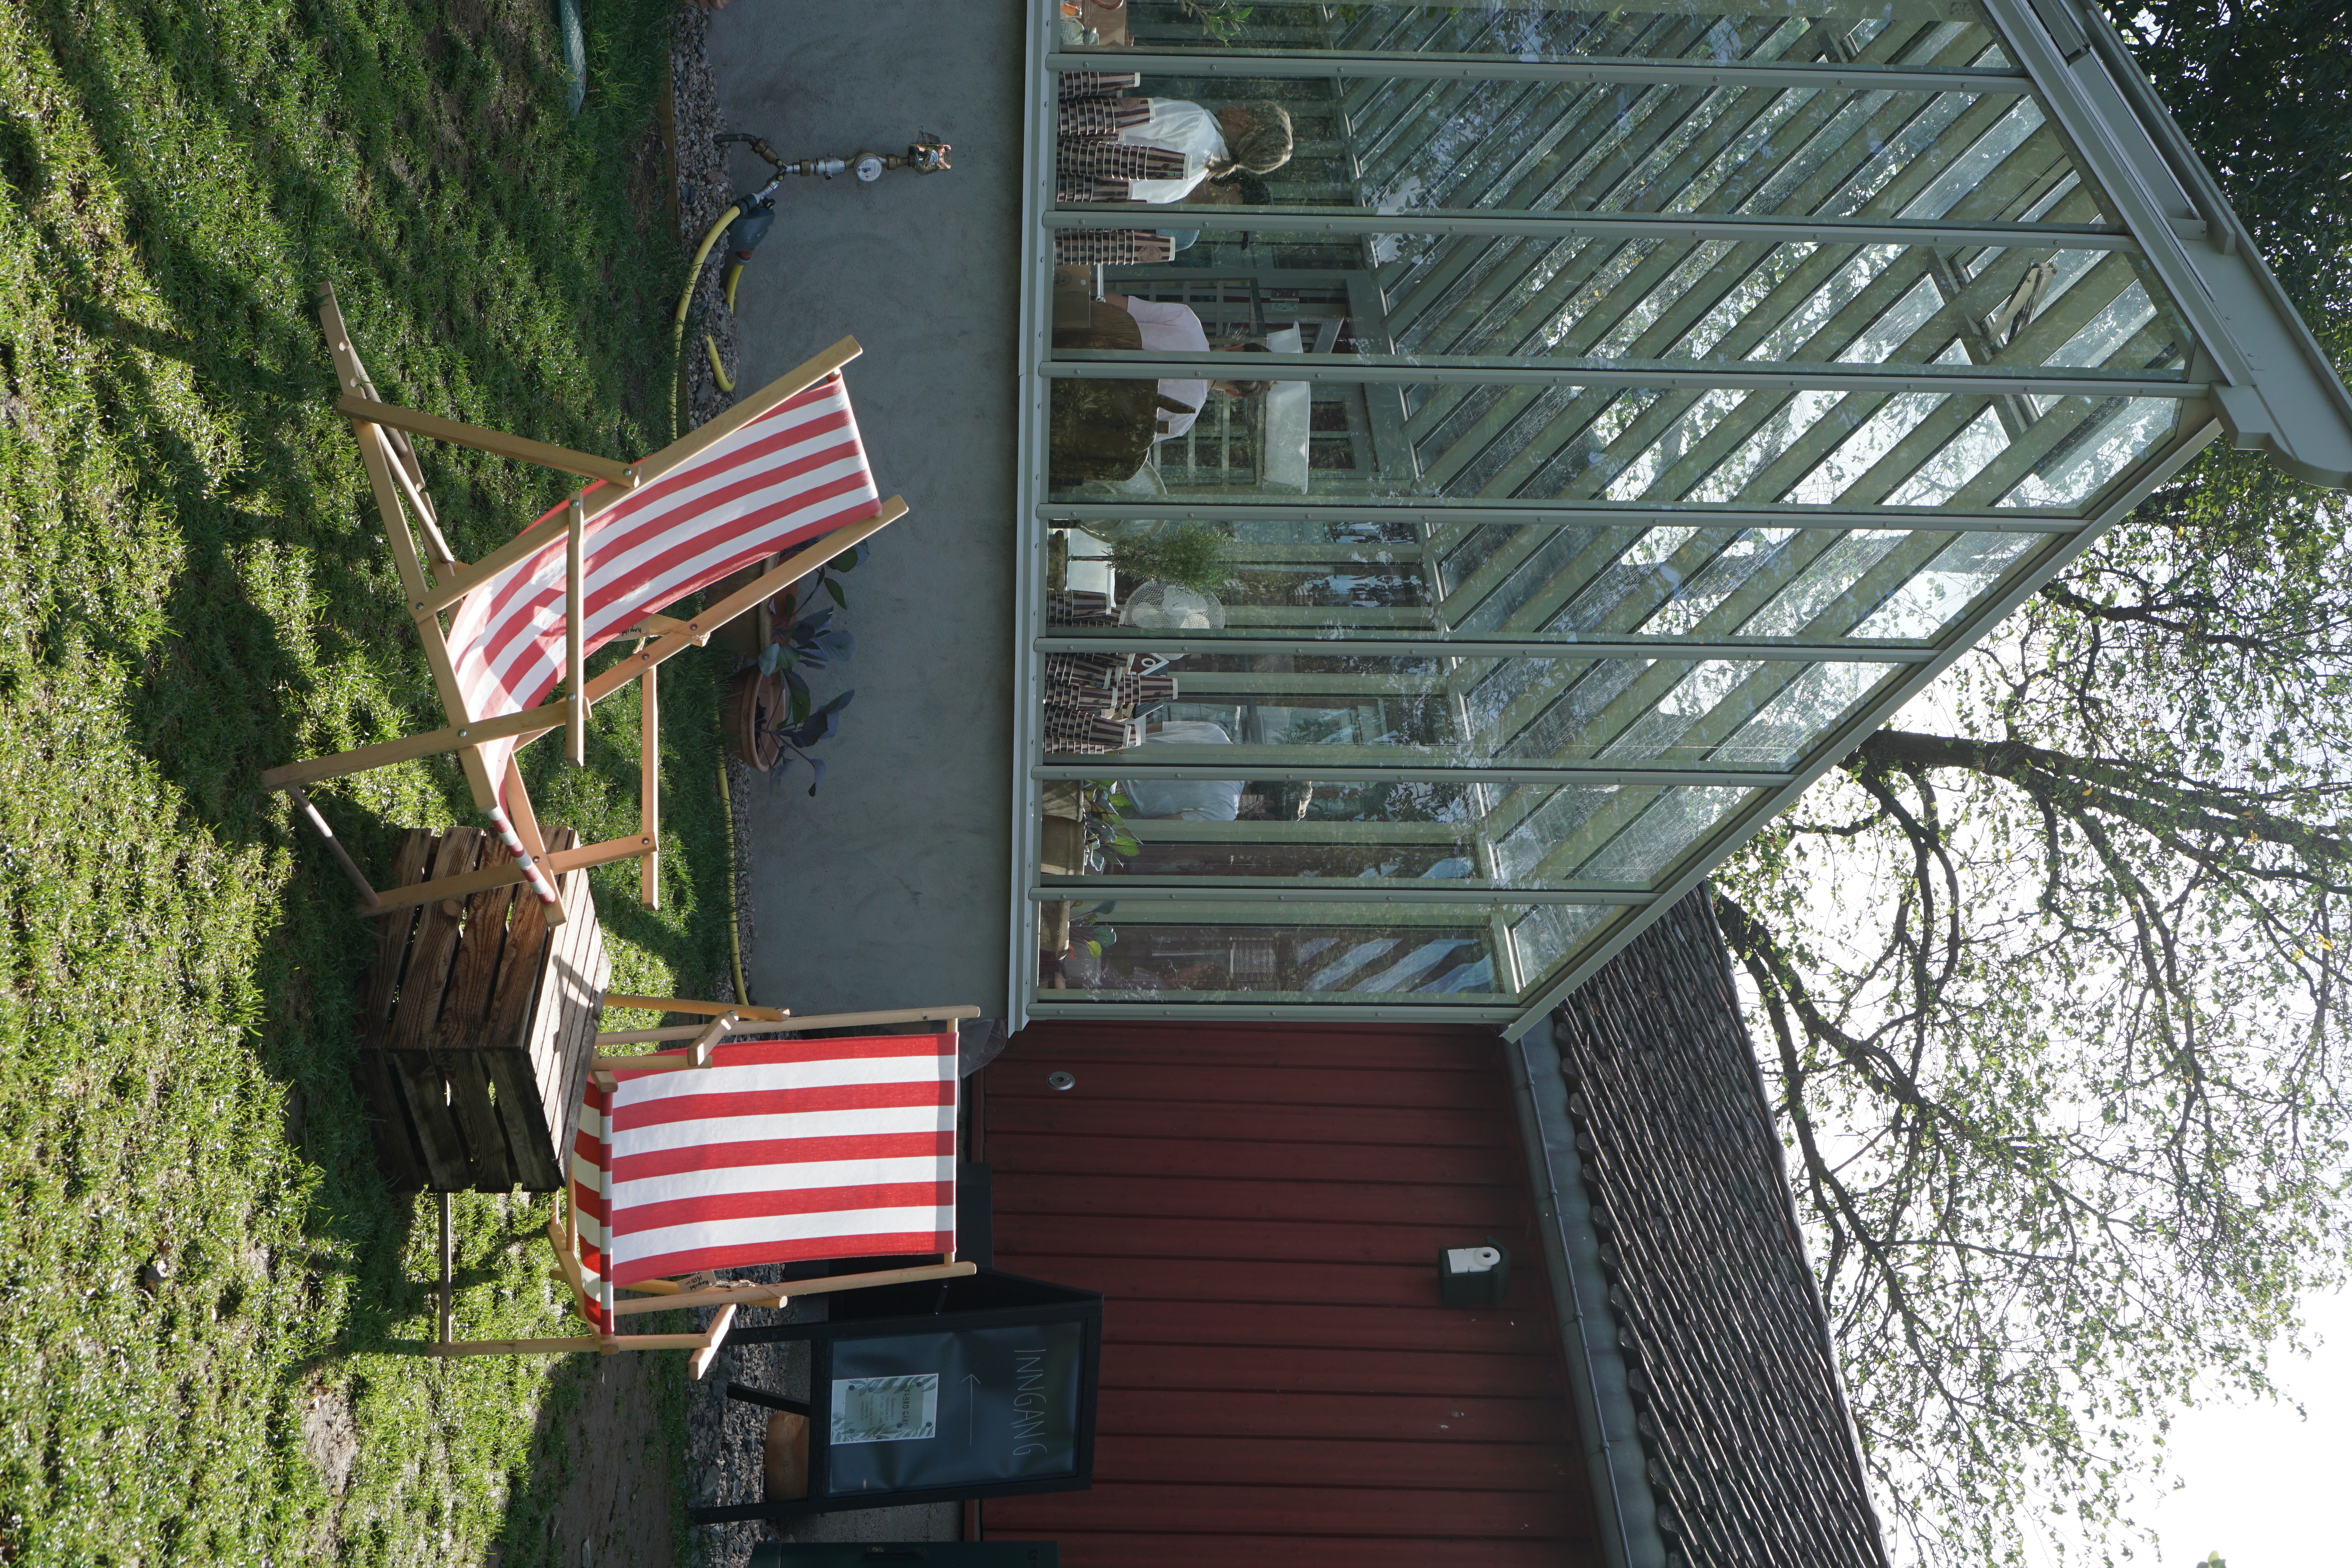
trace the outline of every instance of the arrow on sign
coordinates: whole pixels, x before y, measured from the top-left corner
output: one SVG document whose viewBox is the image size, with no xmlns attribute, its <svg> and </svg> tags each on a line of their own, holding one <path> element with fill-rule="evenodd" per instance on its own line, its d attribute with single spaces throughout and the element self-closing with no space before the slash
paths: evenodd
<svg viewBox="0 0 2352 1568">
<path fill-rule="evenodd" d="M 974 1439 L 974 1421 L 976 1415 L 976 1401 L 977 1386 L 981 1380 L 975 1374 L 966 1373 L 961 1381 L 967 1385 L 967 1447 L 972 1446 Z"/>
</svg>

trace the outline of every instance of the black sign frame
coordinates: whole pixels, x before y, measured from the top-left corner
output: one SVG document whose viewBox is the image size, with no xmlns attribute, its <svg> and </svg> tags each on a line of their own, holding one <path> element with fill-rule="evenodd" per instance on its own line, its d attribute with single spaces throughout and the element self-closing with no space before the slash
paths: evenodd
<svg viewBox="0 0 2352 1568">
<path fill-rule="evenodd" d="M 824 1512 L 1084 1489 L 1092 1486 L 1101 1343 L 1102 1296 L 988 1270 L 961 1279 L 832 1294 L 827 1321 L 750 1328 L 730 1335 L 730 1342 L 751 1343 L 805 1341 L 811 1343 L 808 1497 L 797 1500 L 690 1506 L 686 1512 L 693 1524 L 791 1519 Z M 1071 1445 L 1074 1470 L 1063 1475 L 824 1495 L 831 1473 L 831 1410 L 835 1342 L 957 1334 L 969 1331 L 1044 1326 L 1073 1323 L 1079 1328 L 1076 1395 Z M 770 1397 L 758 1403 L 794 1404 Z"/>
</svg>

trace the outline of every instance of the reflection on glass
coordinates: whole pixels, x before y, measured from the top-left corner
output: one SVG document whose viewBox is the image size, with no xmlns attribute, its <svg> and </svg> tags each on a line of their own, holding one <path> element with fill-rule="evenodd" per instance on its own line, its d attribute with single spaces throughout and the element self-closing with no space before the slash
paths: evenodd
<svg viewBox="0 0 2352 1568">
<path fill-rule="evenodd" d="M 1181 0 L 1129 0 L 1124 33 L 1096 41 L 1105 47 L 1176 52 L 1326 51 L 1483 55 L 1528 61 L 1630 55 L 1727 62 L 1860 58 L 1874 63 L 1917 63 L 1913 57 L 1965 29 L 1967 42 L 1979 50 L 1990 39 L 1981 12 L 1969 0 L 1900 0 L 1871 6 L 1869 16 L 1856 20 L 1854 6 L 1832 0 L 1801 0 L 1767 8 L 1707 0 L 1660 0 L 1637 11 L 1573 7 L 1553 0 L 1487 0 L 1471 5 L 1386 1 L 1374 5 L 1307 5 L 1274 0 L 1250 5 Z"/>
<path fill-rule="evenodd" d="M 1900 667 L 1880 663 L 1560 658 L 1349 661 L 1364 668 L 1391 667 L 1381 674 L 1286 679 L 1263 666 L 1288 661 L 1279 655 L 1230 661 L 1261 665 L 1261 673 L 1247 679 L 1212 671 L 1189 674 L 1194 655 L 1170 666 L 1181 699 L 1154 710 L 1139 745 L 1122 754 L 1137 764 L 1232 774 L 1213 801 L 1201 779 L 1136 784 L 1147 818 L 1195 810 L 1233 821 L 1250 811 L 1248 777 L 1339 767 L 1494 767 L 1532 763 L 1607 761 L 1629 766 L 1706 767 L 1747 771 L 1790 768 L 1806 746 Z"/>
<path fill-rule="evenodd" d="M 1627 917 L 1628 911 L 1598 906 L 1541 905 L 1530 909 L 1511 926 L 1510 932 L 1522 970 L 1530 977 L 1555 974 L 1563 963 L 1600 938 L 1607 930 Z"/>
<path fill-rule="evenodd" d="M 1203 902 L 1079 904 L 1073 910 L 1073 928 L 1101 952 L 1060 967 L 1067 990 L 1048 994 L 1071 1000 L 1073 990 L 1089 1000 L 1153 1000 L 1174 993 L 1194 1001 L 1279 999 L 1467 1003 L 1508 1000 L 1516 993 L 1506 972 L 1498 980 L 1496 912 L 1482 906 L 1350 904 L 1295 910 Z"/>
<path fill-rule="evenodd" d="M 1931 637 L 1990 589 L 2015 563 L 2031 554 L 2044 542 L 2035 535 L 1969 533 L 1961 535 L 1857 626 L 1853 635 L 1858 638 L 1921 639 Z"/>
<path fill-rule="evenodd" d="M 2079 513 L 2095 509 L 2111 485 L 2177 427 L 2174 399 L 2104 397 L 2094 392 L 2037 397 L 1966 394 L 1467 385 L 1304 383 L 1308 412 L 1293 439 L 1305 444 L 1289 471 L 1307 474 L 1306 490 L 1266 479 L 1268 438 L 1261 401 L 1219 398 L 1184 437 L 1146 446 L 1134 480 L 1118 485 L 1048 469 L 1053 500 L 1070 502 L 1137 500 L 1361 504 L 1368 511 L 1433 499 L 1871 507 L 2027 505 Z M 1419 562 L 1388 562 L 1393 570 L 1322 591 L 1373 609 L 1423 605 L 1429 588 Z M 1296 596 L 1318 574 L 1268 561 L 1236 601 L 1270 609 Z M 2149 316 L 2114 359 L 2156 350 L 2178 359 L 2163 320 Z M 1056 382 L 1054 418 L 1065 418 L 1064 382 Z M 1473 575 L 1485 563 L 1471 557 L 1456 576 Z M 1257 625 L 1297 617 L 1258 614 Z M 1137 385 L 1089 377 L 1089 385 Z"/>
<path fill-rule="evenodd" d="M 1717 786 L 1666 786 L 1522 787 L 1517 795 L 1501 802 L 1494 819 L 1496 824 L 1517 820 L 1496 838 L 1495 861 L 1498 875 L 1519 886 L 1542 887 L 1569 882 L 1652 887 L 1706 829 L 1740 805 L 1759 798 L 1758 792 Z M 1688 825 L 1682 830 L 1669 828 L 1672 821 Z"/>
<path fill-rule="evenodd" d="M 1755 795 L 1752 790 L 1711 786 L 1461 784 L 1413 781 L 1363 784 L 1317 781 L 1236 780 L 1126 781 L 1116 786 L 1126 802 L 1121 825 L 1136 847 L 1103 855 L 1087 875 L 1155 882 L 1378 883 L 1383 887 L 1635 890 L 1648 888 L 1692 840 L 1665 835 L 1658 804 L 1670 795 L 1707 824 Z"/>
</svg>

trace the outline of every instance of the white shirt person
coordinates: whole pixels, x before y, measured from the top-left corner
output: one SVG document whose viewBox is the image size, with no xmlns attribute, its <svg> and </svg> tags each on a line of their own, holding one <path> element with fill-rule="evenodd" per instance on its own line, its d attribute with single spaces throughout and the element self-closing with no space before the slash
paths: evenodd
<svg viewBox="0 0 2352 1568">
<path fill-rule="evenodd" d="M 1206 179 L 1238 168 L 1259 174 L 1270 173 L 1289 160 L 1294 143 L 1290 117 L 1285 109 L 1271 102 L 1228 105 L 1213 112 L 1188 100 L 1146 99 L 1150 112 L 1144 121 L 1119 130 L 1120 142 L 1164 148 L 1180 153 L 1186 159 L 1181 178 L 1132 180 L 1129 199 L 1153 204 L 1179 203 Z"/>
</svg>

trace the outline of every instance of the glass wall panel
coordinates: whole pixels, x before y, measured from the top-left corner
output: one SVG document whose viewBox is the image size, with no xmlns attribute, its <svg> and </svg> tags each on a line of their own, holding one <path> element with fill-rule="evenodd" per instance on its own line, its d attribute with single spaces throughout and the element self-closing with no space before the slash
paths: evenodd
<svg viewBox="0 0 2352 1568">
<path fill-rule="evenodd" d="M 1399 352 L 1431 355 L 1618 358 L 1659 361 L 1996 366 L 2028 374 L 2044 367 L 2123 369 L 2151 379 L 2182 378 L 2187 331 L 2168 302 L 2160 310 L 2144 285 L 2139 258 L 2106 251 L 1973 247 L 1954 253 L 1905 246 L 1455 237 L 1446 243 L 1486 262 L 1418 311 L 1395 336 Z M 2058 268 L 2063 292 L 2045 294 L 2034 316 L 2013 332 L 1986 327 L 2043 266 Z M 2125 352 L 2161 313 L 2167 338 Z M 1138 296 L 1160 284 L 1139 278 L 1130 285 Z"/>
<path fill-rule="evenodd" d="M 1383 888 L 1636 891 L 1651 888 L 1715 821 L 1758 793 L 1745 788 L 1487 784 L 1405 781 L 1367 784 L 1319 781 L 1108 780 L 1127 843 L 1103 845 L 1080 871 L 1045 876 L 1047 886 L 1077 877 L 1328 887 L 1332 879 L 1377 883 Z"/>
<path fill-rule="evenodd" d="M 1221 624 L 1181 631 L 1190 644 L 1300 637 L 1296 653 L 1162 655 L 1186 693 L 1228 696 L 1253 714 L 1234 738 L 1297 740 L 1305 731 L 1272 710 L 1310 694 L 1391 703 L 1457 696 L 1464 709 L 1449 737 L 1488 734 L 1506 743 L 1518 731 L 1496 730 L 1506 709 L 1548 680 L 1586 668 L 1571 649 L 1595 637 L 1780 643 L 1807 647 L 1927 641 L 2018 563 L 2034 558 L 2050 535 L 1890 529 L 1751 528 L 1629 524 L 1622 526 L 1489 525 L 1481 552 L 1445 558 L 1476 565 L 1457 583 L 1433 549 L 1404 539 L 1325 545 L 1269 545 L 1248 537 L 1278 525 L 1175 525 L 1218 541 L 1220 584 L 1198 590 Z M 1056 531 L 1056 544 L 1074 552 L 1048 587 L 1094 586 L 1151 624 L 1060 622 L 1053 628 L 1150 651 L 1171 640 L 1165 620 L 1131 608 L 1149 582 L 1108 565 L 1102 540 L 1076 529 Z M 1452 652 L 1454 639 L 1471 637 L 1560 642 L 1559 658 L 1468 659 Z M 1349 654 L 1348 639 L 1427 640 L 1427 653 L 1410 658 Z M 1147 538 L 1169 531 L 1166 524 L 1097 524 L 1103 531 Z M 1922 620 L 1917 605 L 1930 580 L 1938 615 Z M 1596 686 L 1632 679 L 1623 674 L 1590 678 Z M 1403 727 L 1429 734 L 1430 719 Z"/>
<path fill-rule="evenodd" d="M 1517 994 L 1507 922 L 1526 911 L 1475 905 L 1387 905 L 1376 903 L 1288 907 L 1202 901 L 1077 902 L 1070 911 L 1075 952 L 1057 964 L 1063 988 L 1050 994 L 1069 1000 L 1325 1001 L 1458 1004 L 1509 1000 Z"/>
<path fill-rule="evenodd" d="M 1632 911 L 1598 906 L 1549 905 L 1534 907 L 1517 920 L 1510 930 L 1517 958 L 1529 976 L 1555 974 L 1565 963 L 1587 950 L 1628 918 Z"/>
<path fill-rule="evenodd" d="M 1090 46 L 1183 53 L 1268 51 L 1483 55 L 1515 60 L 1547 60 L 1626 55 L 1715 60 L 1903 63 L 1956 32 L 1962 46 L 1983 49 L 1992 39 L 1979 8 L 1969 0 L 1906 0 L 1865 5 L 1854 0 L 1799 0 L 1775 6 L 1735 5 L 1717 0 L 1654 0 L 1636 7 L 1580 7 L 1556 0 L 1486 0 L 1481 4 L 1397 3 L 1332 5 L 1317 0 L 1252 0 L 1248 5 L 1177 0 L 1129 0 L 1126 31 Z M 1063 40 L 1065 48 L 1090 47 L 1082 36 Z"/>
<path fill-rule="evenodd" d="M 1236 369 L 1219 379 L 1235 396 L 1195 380 L 1159 380 L 1156 395 L 1206 406 L 1182 434 L 1129 448 L 1144 455 L 1131 478 L 1113 482 L 1066 459 L 1048 468 L 1054 501 L 1360 502 L 1370 508 L 1437 499 L 1807 506 L 1827 508 L 2033 506 L 2084 514 L 2178 426 L 2174 399 L 2082 395 L 2031 397 L 1981 394 L 1360 382 L 1238 381 L 1237 377 L 1279 375 L 1278 355 L 1235 354 Z M 1087 451 L 1105 425 L 1102 388 L 1139 384 L 1089 375 L 1086 390 L 1058 378 L 1052 388 L 1054 437 L 1065 451 Z M 2179 341 L 2151 320 L 2124 350 L 2177 355 Z"/>
<path fill-rule="evenodd" d="M 1872 662 L 1665 658 L 1311 659 L 1292 656 L 1224 656 L 1219 662 L 1253 667 L 1245 675 L 1191 670 L 1195 654 L 1166 667 L 1175 694 L 1144 693 L 1141 742 L 1122 753 L 1136 764 L 1234 773 L 1224 819 L 1247 809 L 1243 780 L 1256 774 L 1296 775 L 1335 767 L 1500 768 L 1551 763 L 1612 763 L 1629 767 L 1690 767 L 1747 772 L 1786 770 L 1821 732 L 1906 666 Z M 1958 565 L 1928 575 L 1946 595 L 1960 593 L 1973 567 Z"/>
</svg>

